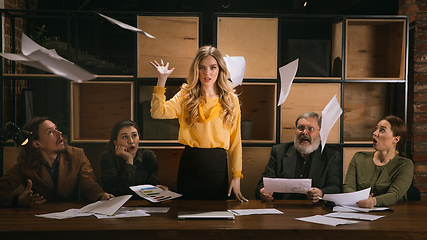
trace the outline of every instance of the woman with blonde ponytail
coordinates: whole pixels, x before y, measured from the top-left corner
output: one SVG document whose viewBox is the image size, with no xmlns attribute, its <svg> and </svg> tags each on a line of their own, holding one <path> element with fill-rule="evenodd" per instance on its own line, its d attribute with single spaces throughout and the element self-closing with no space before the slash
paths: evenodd
<svg viewBox="0 0 427 240">
<path fill-rule="evenodd" d="M 180 91 L 170 100 L 166 101 L 164 93 L 167 79 L 174 69 L 169 69 L 169 63 L 164 64 L 163 60 L 150 62 L 157 70 L 159 74 L 157 85 L 154 90 L 151 106 L 151 114 L 153 118 L 162 119 L 169 119 L 178 118 L 180 125 L 178 141 L 185 146 L 180 161 L 177 183 L 177 191 L 182 194 L 184 199 L 226 199 L 233 191 L 238 201 L 247 201 L 240 192 L 240 178 L 242 178 L 242 152 L 240 130 L 240 105 L 231 83 L 227 78 L 228 71 L 224 59 L 217 48 L 209 46 L 199 48 L 192 60 L 187 82 L 183 84 Z M 228 164 L 232 175 L 232 180 L 228 185 Z"/>
</svg>

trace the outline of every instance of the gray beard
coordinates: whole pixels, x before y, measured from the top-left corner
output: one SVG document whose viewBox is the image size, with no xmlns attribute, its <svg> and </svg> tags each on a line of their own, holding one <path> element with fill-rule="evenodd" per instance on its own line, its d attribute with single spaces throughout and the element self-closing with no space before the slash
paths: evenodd
<svg viewBox="0 0 427 240">
<path fill-rule="evenodd" d="M 297 139 L 297 134 L 295 134 L 294 137 L 294 145 L 297 151 L 305 155 L 309 154 L 313 152 L 319 147 L 320 143 L 320 137 L 319 137 L 315 139 L 311 139 L 311 145 L 307 147 L 301 145 L 300 139 Z"/>
</svg>

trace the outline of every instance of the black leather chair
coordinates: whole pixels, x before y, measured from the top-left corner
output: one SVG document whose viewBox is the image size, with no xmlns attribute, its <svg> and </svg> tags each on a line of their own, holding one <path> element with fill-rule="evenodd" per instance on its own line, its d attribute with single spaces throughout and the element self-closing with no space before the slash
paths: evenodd
<svg viewBox="0 0 427 240">
<path fill-rule="evenodd" d="M 421 199 L 421 197 L 419 189 L 412 184 L 411 185 L 407 192 L 408 201 L 420 201 Z"/>
</svg>

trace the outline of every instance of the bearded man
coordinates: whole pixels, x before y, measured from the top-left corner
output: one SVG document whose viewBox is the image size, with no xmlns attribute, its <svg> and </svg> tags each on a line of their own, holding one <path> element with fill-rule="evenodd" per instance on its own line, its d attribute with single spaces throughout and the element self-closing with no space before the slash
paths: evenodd
<svg viewBox="0 0 427 240">
<path fill-rule="evenodd" d="M 296 128 L 293 142 L 284 143 L 273 146 L 270 154 L 270 158 L 268 163 L 256 189 L 256 198 L 265 201 L 272 201 L 275 199 L 306 199 L 314 203 L 319 201 L 319 197 L 323 197 L 324 194 L 340 193 L 342 188 L 342 158 L 340 153 L 326 146 L 325 146 L 322 152 L 320 145 L 321 141 L 320 136 L 321 117 L 316 113 L 310 111 L 299 116 L 295 122 Z M 272 178 L 303 179 L 312 179 L 312 188 L 306 194 L 294 193 L 273 193 L 264 191 L 263 177 Z"/>
</svg>

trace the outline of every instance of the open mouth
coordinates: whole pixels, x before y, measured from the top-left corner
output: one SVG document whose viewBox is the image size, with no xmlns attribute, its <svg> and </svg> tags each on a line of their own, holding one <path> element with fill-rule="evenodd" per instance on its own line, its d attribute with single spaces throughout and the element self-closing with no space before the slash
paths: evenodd
<svg viewBox="0 0 427 240">
<path fill-rule="evenodd" d="M 137 147 L 133 146 L 130 146 L 129 149 L 129 151 L 131 151 L 135 149 Z"/>
<path fill-rule="evenodd" d="M 60 137 L 57 142 L 57 144 L 62 144 L 63 143 L 63 139 L 64 138 Z"/>
<path fill-rule="evenodd" d="M 373 140 L 373 144 L 377 144 L 378 141 L 374 138 Z"/>
<path fill-rule="evenodd" d="M 310 144 L 311 143 L 310 139 L 309 139 L 305 137 L 301 137 L 300 139 L 300 143 L 305 144 Z"/>
</svg>

